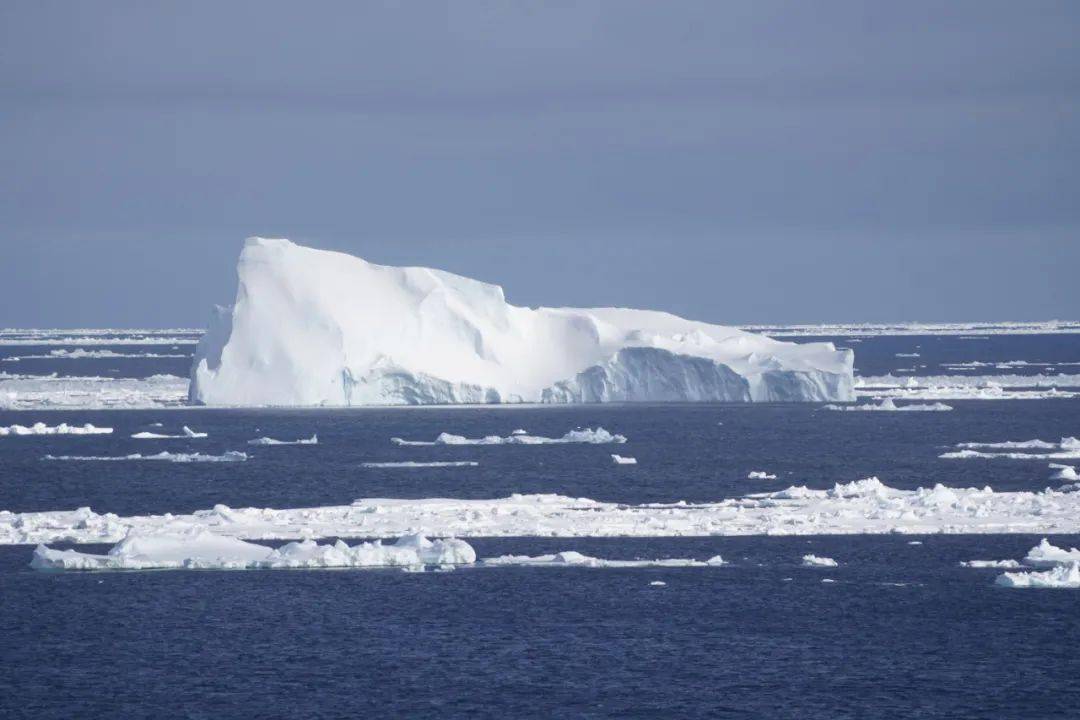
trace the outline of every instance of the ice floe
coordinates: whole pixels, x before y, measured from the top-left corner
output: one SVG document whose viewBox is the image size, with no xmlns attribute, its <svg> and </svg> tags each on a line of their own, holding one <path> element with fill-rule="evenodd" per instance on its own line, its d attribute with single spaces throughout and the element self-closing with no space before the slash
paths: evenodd
<svg viewBox="0 0 1080 720">
<path fill-rule="evenodd" d="M 697 536 L 866 534 L 1080 533 L 1080 494 L 1053 490 L 996 492 L 989 488 L 951 488 L 940 485 L 914 490 L 891 489 L 873 477 L 820 490 L 800 486 L 713 502 L 625 504 L 550 494 L 516 495 L 496 499 L 408 498 L 364 498 L 347 505 L 287 509 L 259 508 L 232 509 L 223 505 L 189 514 L 120 516 L 96 513 L 89 509 L 17 513 L 0 510 L 0 545 L 60 541 L 83 542 L 118 542 L 131 529 L 148 532 L 170 526 L 197 527 L 245 539 L 291 539 L 309 537 L 389 538 L 417 532 L 435 536 L 652 537 Z"/>
<path fill-rule="evenodd" d="M 959 564 L 963 567 L 974 568 L 987 568 L 1010 569 L 1014 569 L 1022 567 L 1021 562 L 1014 560 L 972 560 L 970 561 L 963 561 Z"/>
<path fill-rule="evenodd" d="M 927 400 L 1065 399 L 1080 397 L 1080 375 L 1055 374 L 1051 375 L 998 375 L 980 376 L 958 375 L 920 376 L 896 376 L 891 374 L 882 376 L 863 376 L 855 378 L 855 393 L 858 398 Z"/>
<path fill-rule="evenodd" d="M 2 359 L 6 362 L 15 362 L 32 359 L 48 359 L 52 360 L 63 359 L 104 359 L 127 358 L 182 358 L 193 357 L 189 354 L 130 353 L 118 352 L 106 349 L 88 350 L 81 348 L 76 348 L 71 350 L 63 349 L 53 350 L 46 354 L 13 356 Z"/>
<path fill-rule="evenodd" d="M 758 332 L 777 337 L 817 337 L 840 336 L 858 337 L 926 335 L 960 335 L 967 339 L 987 339 L 988 335 L 1061 334 L 1080 334 L 1080 322 L 1052 320 L 1037 322 L 988 322 L 966 323 L 895 323 L 889 324 L 855 323 L 809 325 L 744 325 L 740 328 L 750 332 Z"/>
<path fill-rule="evenodd" d="M 771 474 L 765 471 L 752 471 L 747 474 L 747 479 L 756 480 L 774 480 L 778 478 L 775 474 Z"/>
<path fill-rule="evenodd" d="M 1007 572 L 997 576 L 994 583 L 1000 586 L 1016 588 L 1080 588 L 1080 550 L 1073 548 L 1065 549 L 1054 545 L 1044 537 L 1039 544 L 1030 550 L 1021 561 L 1011 560 L 1001 560 L 997 561 L 977 560 L 961 562 L 962 566 L 972 568 L 993 568 L 1004 569 L 1035 568 L 1040 571 L 1024 572 Z"/>
<path fill-rule="evenodd" d="M 196 439 L 207 438 L 208 434 L 204 432 L 197 432 L 192 430 L 187 426 L 183 426 L 180 434 L 164 434 L 145 431 L 140 432 L 130 435 L 135 439 Z"/>
<path fill-rule="evenodd" d="M 405 446 L 466 445 L 532 445 L 577 443 L 592 444 L 627 443 L 626 436 L 610 433 L 601 426 L 594 430 L 590 428 L 571 430 L 561 437 L 557 438 L 530 435 L 518 430 L 506 437 L 494 435 L 477 438 L 470 438 L 443 432 L 433 441 L 408 440 L 396 437 L 390 439 L 394 444 Z"/>
<path fill-rule="evenodd" d="M 1080 564 L 1074 563 L 1069 565 L 1056 567 L 1046 571 L 1038 572 L 1003 573 L 995 579 L 995 584 L 1005 587 L 1016 588 L 1037 588 L 1041 589 L 1062 588 L 1080 588 Z"/>
<path fill-rule="evenodd" d="M 833 568 L 838 566 L 838 563 L 834 559 L 826 557 L 821 557 L 811 554 L 803 555 L 801 564 L 805 567 L 826 567 Z"/>
<path fill-rule="evenodd" d="M 24 331 L 0 331 L 0 346 L 34 346 L 57 345 L 73 346 L 94 345 L 113 345 L 117 346 L 132 345 L 193 345 L 204 332 L 200 330 L 176 330 L 165 333 L 149 330 L 84 329 L 79 331 L 32 330 Z"/>
<path fill-rule="evenodd" d="M 362 467 L 371 468 L 430 468 L 453 467 L 475 467 L 480 464 L 476 461 L 432 461 L 428 462 L 406 461 L 384 461 L 382 462 L 372 461 L 360 463 Z"/>
<path fill-rule="evenodd" d="M 188 379 L 170 375 L 155 375 L 147 378 L 65 377 L 53 375 L 0 375 L 0 409 L 23 410 L 52 409 L 107 409 L 116 408 L 131 409 L 182 406 L 186 401 Z"/>
<path fill-rule="evenodd" d="M 1049 460 L 1080 459 L 1080 440 L 1074 437 L 1064 437 L 1057 443 L 1047 442 L 1042 440 L 1020 441 L 1009 441 L 997 443 L 960 443 L 954 446 L 961 449 L 940 454 L 938 458 L 947 459 L 1002 459 L 1025 460 Z M 994 450 L 1044 450 L 1045 452 L 998 452 Z"/>
<path fill-rule="evenodd" d="M 1055 546 L 1044 537 L 1039 544 L 1030 550 L 1023 560 L 1024 564 L 1041 568 L 1080 563 L 1080 550 L 1073 548 L 1066 549 Z"/>
<path fill-rule="evenodd" d="M 623 456 L 616 454 L 611 454 L 611 457 L 614 464 L 621 465 L 637 465 L 637 459 L 633 457 Z"/>
<path fill-rule="evenodd" d="M 220 455 L 216 455 L 197 453 L 175 453 L 163 451 L 156 454 L 146 455 L 135 453 L 122 456 L 98 456 L 46 455 L 42 460 L 57 461 L 163 461 L 184 463 L 197 462 L 231 462 L 246 461 L 249 457 L 246 453 L 235 451 L 227 451 Z"/>
<path fill-rule="evenodd" d="M 97 427 L 89 423 L 80 426 L 61 423 L 55 426 L 49 426 L 41 421 L 30 426 L 17 425 L 0 426 L 0 437 L 5 436 L 65 435 L 87 435 L 110 434 L 114 431 L 112 427 Z"/>
<path fill-rule="evenodd" d="M 318 444 L 318 439 L 317 434 L 313 434 L 310 438 L 304 438 L 288 441 L 280 440 L 268 437 L 262 437 L 248 441 L 247 445 L 260 446 L 302 445 L 314 445 Z"/>
<path fill-rule="evenodd" d="M 391 545 L 384 545 L 380 540 L 350 546 L 340 540 L 331 544 L 321 544 L 309 539 L 284 545 L 276 549 L 199 529 L 189 531 L 155 534 L 132 533 L 102 556 L 70 550 L 55 550 L 40 544 L 34 552 L 30 566 L 39 570 L 135 570 L 158 569 L 272 569 L 295 568 L 359 568 L 470 564 L 476 561 L 475 550 L 465 541 L 454 539 L 430 540 L 420 535 L 407 535 Z"/>
<path fill-rule="evenodd" d="M 827 404 L 823 406 L 824 409 L 836 411 L 886 411 L 890 412 L 901 411 L 911 411 L 915 412 L 922 411 L 952 411 L 952 407 L 943 403 L 896 405 L 892 398 L 883 398 L 878 405 L 868 403 L 848 405 Z"/>
<path fill-rule="evenodd" d="M 536 556 L 508 555 L 483 559 L 480 564 L 487 566 L 576 567 L 601 568 L 681 567 L 718 567 L 724 564 L 722 557 L 718 555 L 704 561 L 681 558 L 656 559 L 614 560 L 593 557 L 574 551 L 564 551 L 559 553 Z"/>
<path fill-rule="evenodd" d="M 1054 463 L 1049 463 L 1050 470 L 1058 471 L 1051 475 L 1050 480 L 1060 480 L 1076 482 L 1080 480 L 1080 476 L 1074 466 Z"/>
</svg>

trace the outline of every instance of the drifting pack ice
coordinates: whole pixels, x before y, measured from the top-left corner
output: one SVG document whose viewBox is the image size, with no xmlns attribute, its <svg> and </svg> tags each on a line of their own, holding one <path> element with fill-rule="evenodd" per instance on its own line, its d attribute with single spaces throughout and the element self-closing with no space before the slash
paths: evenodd
<svg viewBox="0 0 1080 720">
<path fill-rule="evenodd" d="M 283 239 L 249 238 L 239 258 L 237 299 L 231 308 L 219 308 L 195 353 L 188 399 L 201 404 L 313 406 L 535 402 L 574 403 L 628 401 L 854 401 L 851 350 L 837 350 L 832 343 L 786 343 L 732 328 L 687 320 L 662 312 L 613 308 L 524 308 L 506 303 L 502 288 L 432 268 L 378 266 L 345 254 L 302 247 Z"/>
</svg>

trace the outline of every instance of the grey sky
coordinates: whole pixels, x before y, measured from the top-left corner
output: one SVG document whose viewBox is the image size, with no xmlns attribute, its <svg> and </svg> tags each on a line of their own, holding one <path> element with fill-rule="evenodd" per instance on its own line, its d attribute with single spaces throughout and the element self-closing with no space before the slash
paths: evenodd
<svg viewBox="0 0 1080 720">
<path fill-rule="evenodd" d="M 1080 308 L 1080 3 L 1010 2 L 654 2 L 252 3 L 62 2 L 8 0 L 0 5 L 0 326 L 203 325 L 211 304 L 232 301 L 235 259 L 244 236 L 262 234 L 352 252 L 382 263 L 431 265 L 501 284 L 517 305 L 640 305 L 716 322 L 778 322 L 1076 318 Z"/>
</svg>

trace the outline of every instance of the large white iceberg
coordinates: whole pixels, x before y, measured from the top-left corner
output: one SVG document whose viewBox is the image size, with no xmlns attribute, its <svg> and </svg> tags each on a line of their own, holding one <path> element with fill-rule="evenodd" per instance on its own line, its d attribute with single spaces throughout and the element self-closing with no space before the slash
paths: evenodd
<svg viewBox="0 0 1080 720">
<path fill-rule="evenodd" d="M 239 258 L 237 299 L 231 308 L 219 308 L 195 353 L 188 398 L 195 403 L 230 405 L 324 405 L 646 401 L 853 401 L 852 351 L 836 349 L 832 343 L 791 344 L 731 328 L 686 320 L 663 312 L 609 308 L 525 308 L 508 304 L 500 287 L 434 269 L 381 266 L 345 254 L 302 247 L 282 239 L 249 238 Z"/>
</svg>

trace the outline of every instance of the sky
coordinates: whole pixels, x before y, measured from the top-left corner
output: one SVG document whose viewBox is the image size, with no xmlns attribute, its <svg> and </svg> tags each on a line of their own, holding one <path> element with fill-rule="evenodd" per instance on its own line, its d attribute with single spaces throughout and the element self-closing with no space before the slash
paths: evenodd
<svg viewBox="0 0 1080 720">
<path fill-rule="evenodd" d="M 647 307 L 721 324 L 776 323 L 1077 319 L 1080 304 L 1080 2 L 635 2 L 206 2 L 5 0 L 0 15 L 0 327 L 202 327 L 213 304 L 233 301 L 236 259 L 244 237 L 258 234 L 351 253 L 379 263 L 432 266 L 500 284 L 515 305 Z"/>
</svg>

